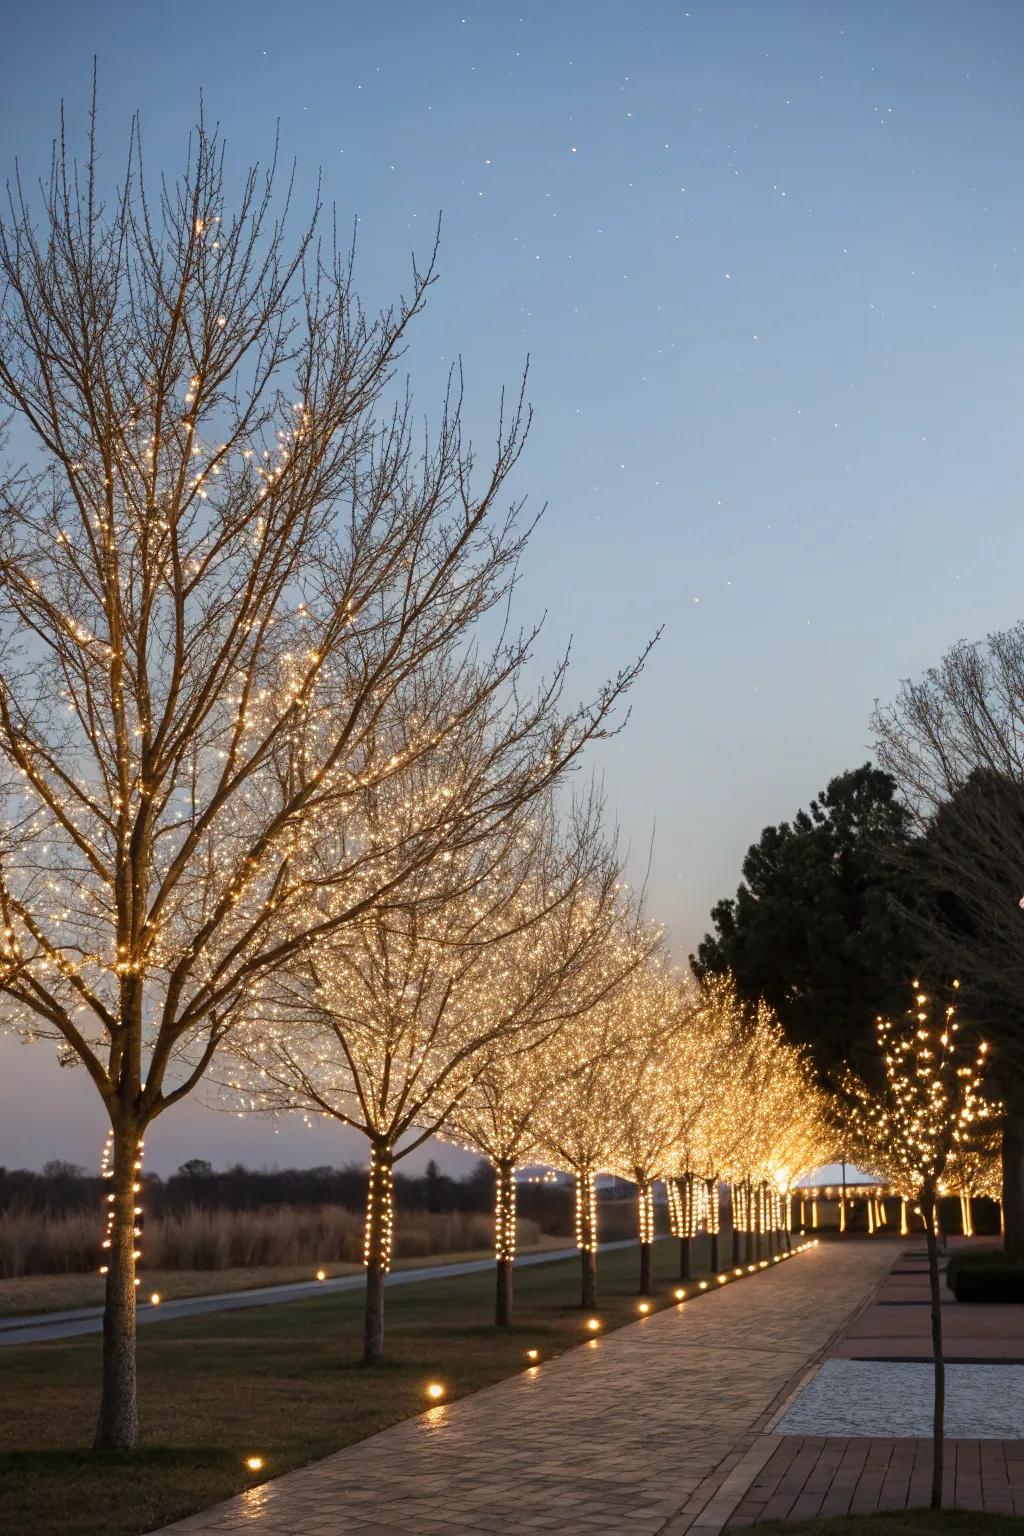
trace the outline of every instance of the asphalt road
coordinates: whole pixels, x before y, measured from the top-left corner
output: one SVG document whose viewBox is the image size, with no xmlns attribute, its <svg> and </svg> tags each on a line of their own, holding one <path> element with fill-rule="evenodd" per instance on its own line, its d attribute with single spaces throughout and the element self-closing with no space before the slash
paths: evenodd
<svg viewBox="0 0 1024 1536">
<path fill-rule="evenodd" d="M 339 1292 L 362 1289 L 365 1277 L 361 1272 L 319 1282 L 315 1280 L 167 1301 L 154 1305 L 140 1297 L 136 1317 L 141 1325 L 213 1313 L 279 1304 Z M 102 1332 L 102 1307 L 80 1309 L 0 1319 L 0 1346 L 59 1340 L 67 1337 Z M 487 1259 L 391 1271 L 384 1282 L 388 1287 L 487 1271 L 493 1267 L 493 1259 Z M 578 1249 L 568 1248 L 523 1255 L 516 1260 L 517 1268 L 576 1257 Z M 628 1246 L 632 1240 L 603 1244 L 606 1250 Z"/>
</svg>

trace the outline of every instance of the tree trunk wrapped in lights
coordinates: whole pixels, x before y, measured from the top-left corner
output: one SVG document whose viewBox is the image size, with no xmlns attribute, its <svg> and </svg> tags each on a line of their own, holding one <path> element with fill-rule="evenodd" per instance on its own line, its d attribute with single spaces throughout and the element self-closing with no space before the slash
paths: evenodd
<svg viewBox="0 0 1024 1536">
<path fill-rule="evenodd" d="M 720 1258 L 719 1250 L 721 1214 L 720 1205 L 719 1182 L 716 1177 L 706 1180 L 706 1217 L 707 1229 L 710 1239 L 710 1266 L 712 1271 L 718 1271 Z"/>
<path fill-rule="evenodd" d="M 678 1239 L 680 1246 L 679 1278 L 686 1281 L 692 1277 L 692 1240 L 699 1230 L 700 1222 L 700 1192 L 703 1186 L 692 1172 L 687 1171 L 676 1179 L 669 1179 L 666 1183 L 666 1188 L 670 1193 L 669 1206 L 672 1217 L 671 1230 Z"/>
<path fill-rule="evenodd" d="M 495 1169 L 495 1245 L 496 1279 L 495 1321 L 498 1326 L 509 1326 L 512 1320 L 513 1302 L 513 1269 L 516 1246 L 516 1178 L 514 1165 L 510 1159 L 500 1159 Z"/>
<path fill-rule="evenodd" d="M 577 1169 L 575 1176 L 575 1242 L 581 1257 L 581 1308 L 592 1311 L 597 1305 L 597 1271 L 598 1227 L 595 1176 L 592 1168 Z"/>
<path fill-rule="evenodd" d="M 252 997 L 320 940 L 400 899 L 402 882 L 504 823 L 561 777 L 587 742 L 606 734 L 610 711 L 637 671 L 630 667 L 585 706 L 563 711 L 564 660 L 535 692 L 525 686 L 534 632 L 507 631 L 482 650 L 472 642 L 477 621 L 510 598 L 530 530 L 503 490 L 523 447 L 529 412 L 521 400 L 502 410 L 494 458 L 479 480 L 462 430 L 458 389 L 448 395 L 433 442 L 421 445 L 409 401 L 393 409 L 393 372 L 434 278 L 433 262 L 413 273 L 408 299 L 367 316 L 353 290 L 351 257 L 311 220 L 289 248 L 270 170 L 226 177 L 222 144 L 200 123 L 181 179 L 146 189 L 136 133 L 122 186 L 99 198 L 100 152 L 92 133 L 84 166 L 59 141 L 54 171 L 37 196 L 17 186 L 0 232 L 0 415 L 13 418 L 18 461 L 0 471 L 0 644 L 27 664 L 3 667 L 0 688 L 0 989 L 6 1021 L 25 1036 L 58 1040 L 63 1061 L 82 1063 L 119 1146 L 126 1146 L 197 1086 Z M 420 803 L 416 827 L 384 859 L 367 859 L 361 835 L 373 796 L 401 766 L 442 753 L 474 714 L 488 722 L 484 755 L 466 764 L 452 793 Z M 136 1442 L 132 1311 L 121 1238 L 109 1275 L 99 1447 L 125 1450 Z"/>
<path fill-rule="evenodd" d="M 640 1295 L 649 1296 L 653 1291 L 653 1277 L 652 1258 L 655 1233 L 655 1202 L 654 1181 L 642 1171 L 637 1175 L 638 1237 L 640 1252 Z"/>
<path fill-rule="evenodd" d="M 366 1272 L 366 1300 L 364 1320 L 364 1361 L 377 1364 L 383 1357 L 384 1301 L 384 1283 L 391 1264 L 393 1240 L 394 1208 L 393 1167 L 394 1157 L 393 1148 L 385 1143 L 374 1142 L 371 1147 L 364 1235 L 364 1265 Z"/>
<path fill-rule="evenodd" d="M 135 1335 L 136 1325 L 136 1268 L 139 1234 L 137 1201 L 140 1190 L 140 1138 L 129 1128 L 121 1127 L 113 1134 L 105 1198 L 108 1207 L 103 1246 L 105 1278 L 105 1299 L 103 1324 L 102 1383 L 100 1416 L 96 1436 L 97 1449 L 132 1450 L 138 1438 Z"/>
</svg>

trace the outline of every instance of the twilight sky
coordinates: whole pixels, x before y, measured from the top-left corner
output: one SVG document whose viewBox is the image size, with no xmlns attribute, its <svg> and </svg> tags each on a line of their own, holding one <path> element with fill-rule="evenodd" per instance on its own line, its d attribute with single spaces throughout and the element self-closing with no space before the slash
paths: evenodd
<svg viewBox="0 0 1024 1536">
<path fill-rule="evenodd" d="M 525 619 L 546 611 L 545 655 L 574 639 L 576 690 L 589 691 L 664 622 L 665 634 L 635 691 L 629 729 L 592 759 L 642 875 L 653 831 L 650 911 L 668 925 L 681 959 L 703 931 L 711 903 L 735 887 L 743 852 L 766 822 L 787 818 L 835 773 L 869 756 L 869 709 L 961 636 L 975 637 L 1022 617 L 1021 422 L 1024 415 L 1024 203 L 1024 8 L 1015 0 L 488 0 L 310 0 L 128 5 L 119 0 L 55 0 L 8 9 L 0 58 L 0 161 L 43 172 L 62 97 L 72 139 L 83 131 L 92 55 L 100 61 L 100 133 L 112 175 L 123 160 L 130 113 L 140 108 L 149 171 L 177 172 L 200 91 L 228 138 L 230 167 L 267 157 L 279 121 L 283 158 L 297 160 L 300 207 L 319 172 L 343 226 L 359 217 L 358 284 L 368 305 L 386 301 L 406 281 L 410 249 L 425 254 L 442 211 L 441 277 L 407 359 L 420 411 L 436 421 L 438 393 L 453 357 L 463 356 L 472 424 L 486 452 L 501 384 L 514 384 L 528 353 L 535 424 L 516 487 L 548 508 L 523 574 L 518 610 Z M 98 1100 L 81 1073 L 60 1072 L 48 1049 L 0 1041 L 0 1164 L 36 1166 L 53 1155 L 95 1165 L 104 1129 Z M 271 1128 L 184 1105 L 151 1128 L 148 1164 L 165 1172 L 190 1155 L 254 1164 L 342 1162 L 361 1153 L 359 1139 L 334 1129 Z"/>
</svg>

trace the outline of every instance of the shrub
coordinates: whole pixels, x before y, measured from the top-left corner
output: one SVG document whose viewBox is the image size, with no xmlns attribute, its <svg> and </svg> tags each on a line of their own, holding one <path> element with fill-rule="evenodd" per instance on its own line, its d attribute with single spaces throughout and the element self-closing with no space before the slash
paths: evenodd
<svg viewBox="0 0 1024 1536">
<path fill-rule="evenodd" d="M 1024 1264 L 1013 1260 L 1002 1250 L 990 1250 L 974 1253 L 957 1254 L 947 1267 L 947 1284 L 959 1302 L 972 1303 L 1024 1304 Z"/>
</svg>

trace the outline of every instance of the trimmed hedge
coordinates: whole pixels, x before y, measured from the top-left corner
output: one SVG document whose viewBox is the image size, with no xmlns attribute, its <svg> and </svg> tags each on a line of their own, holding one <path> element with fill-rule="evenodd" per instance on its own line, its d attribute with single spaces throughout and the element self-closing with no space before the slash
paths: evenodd
<svg viewBox="0 0 1024 1536">
<path fill-rule="evenodd" d="M 1018 1304 L 1024 1304 L 1024 1264 L 1012 1260 L 1002 1250 L 987 1250 L 982 1252 L 956 1254 L 950 1258 L 946 1273 L 946 1284 L 959 1302 Z"/>
</svg>

